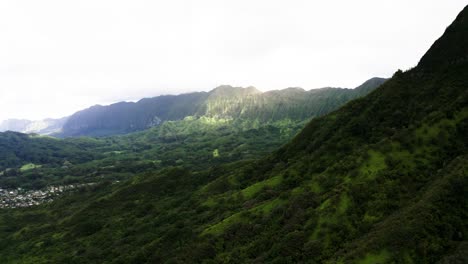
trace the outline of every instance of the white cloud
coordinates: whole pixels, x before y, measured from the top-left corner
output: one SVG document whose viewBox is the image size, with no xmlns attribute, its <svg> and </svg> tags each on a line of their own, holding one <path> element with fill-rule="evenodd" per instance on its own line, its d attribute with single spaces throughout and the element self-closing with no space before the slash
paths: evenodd
<svg viewBox="0 0 468 264">
<path fill-rule="evenodd" d="M 406 69 L 415 65 L 434 40 L 439 37 L 466 4 L 464 0 L 438 1 L 383 1 L 359 0 L 355 1 L 247 0 L 230 1 L 212 0 L 133 1 L 99 0 L 64 1 L 4 0 L 0 2 L 0 120 L 7 118 L 30 118 L 59 117 L 98 103 L 108 103 L 121 100 L 133 100 L 141 97 L 210 89 L 221 84 L 245 86 L 252 85 L 264 90 L 298 86 L 308 89 L 326 86 L 354 87 L 371 76 L 389 76 L 398 68 Z"/>
</svg>

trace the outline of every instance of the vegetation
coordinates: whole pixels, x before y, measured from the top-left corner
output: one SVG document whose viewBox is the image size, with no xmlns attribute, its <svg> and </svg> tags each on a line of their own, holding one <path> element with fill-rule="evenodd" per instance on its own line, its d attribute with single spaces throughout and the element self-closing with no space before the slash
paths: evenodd
<svg viewBox="0 0 468 264">
<path fill-rule="evenodd" d="M 130 179 L 119 183 L 102 182 L 78 193 L 70 194 L 49 204 L 29 208 L 0 210 L 0 263 L 444 263 L 461 263 L 466 262 L 468 225 L 468 94 L 468 61 L 464 59 L 468 53 L 468 45 L 459 46 L 449 40 L 462 38 L 465 44 L 468 37 L 468 6 L 427 54 L 437 54 L 440 50 L 448 51 L 447 61 L 425 57 L 417 67 L 406 72 L 398 71 L 392 78 L 366 97 L 352 101 L 326 116 L 315 118 L 287 144 L 258 160 L 225 160 L 218 163 L 232 147 L 224 137 L 218 138 L 227 144 L 191 143 L 207 147 L 186 166 L 181 161 L 165 165 L 159 170 L 143 171 Z M 201 123 L 224 128 L 225 119 L 189 119 L 185 123 L 169 122 L 155 130 L 126 136 L 97 139 L 96 149 L 103 140 L 131 143 L 138 150 L 161 136 L 171 142 L 190 141 Z M 206 157 L 212 160 L 209 166 L 201 166 L 196 162 Z M 129 150 L 105 149 L 117 157 Z M 238 135 L 260 132 L 241 129 Z M 223 133 L 218 128 L 212 133 Z M 279 131 L 291 131 L 280 127 Z"/>
<path fill-rule="evenodd" d="M 172 121 L 181 120 L 187 117 L 203 117 L 221 119 L 250 120 L 253 128 L 260 123 L 275 122 L 284 120 L 303 121 L 310 118 L 323 115 L 336 109 L 348 101 L 365 95 L 383 83 L 386 79 L 378 78 L 373 78 L 354 89 L 327 88 L 305 91 L 299 88 L 292 88 L 262 93 L 253 87 L 244 88 L 227 86 L 221 86 L 209 92 L 203 92 L 184 94 L 173 96 L 161 96 L 143 99 L 135 103 L 129 102 L 122 102 L 106 106 L 95 106 L 73 114 L 66 122 L 60 135 L 65 137 L 74 136 L 107 136 L 144 130 L 161 124 L 166 121 Z"/>
<path fill-rule="evenodd" d="M 252 128 L 251 121 L 231 120 L 204 117 L 200 118 L 187 117 L 183 120 L 177 121 L 169 121 L 152 129 L 127 135 L 104 138 L 80 138 L 58 139 L 33 135 L 27 135 L 14 132 L 0 133 L 0 185 L 4 188 L 17 188 L 38 189 L 46 186 L 107 180 L 114 181 L 127 179 L 136 173 L 141 173 L 147 171 L 157 171 L 169 166 L 181 166 L 198 170 L 222 163 L 258 158 L 272 151 L 288 141 L 304 126 L 304 122 L 296 122 L 285 120 L 272 123 L 257 124 L 256 128 Z"/>
</svg>

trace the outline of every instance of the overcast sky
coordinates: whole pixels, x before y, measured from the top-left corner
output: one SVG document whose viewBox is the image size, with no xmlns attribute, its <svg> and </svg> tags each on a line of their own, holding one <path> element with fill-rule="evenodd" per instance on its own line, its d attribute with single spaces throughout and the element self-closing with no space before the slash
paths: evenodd
<svg viewBox="0 0 468 264">
<path fill-rule="evenodd" d="M 293 0 L 276 1 L 272 0 L 193 0 L 142 1 L 92 0 L 69 1 L 65 0 L 0 0 L 0 120 L 8 118 L 21 118 L 36 119 L 69 115 L 77 110 L 97 104 L 107 104 L 122 100 L 134 100 L 144 97 L 193 91 L 209 90 L 219 85 L 254 86 L 261 90 L 279 89 L 293 86 L 309 89 L 327 86 L 354 87 L 373 76 L 389 77 L 398 69 L 407 69 L 416 65 L 420 58 L 462 9 L 466 4 L 466 0 L 380 0 L 329 1 Z"/>
</svg>

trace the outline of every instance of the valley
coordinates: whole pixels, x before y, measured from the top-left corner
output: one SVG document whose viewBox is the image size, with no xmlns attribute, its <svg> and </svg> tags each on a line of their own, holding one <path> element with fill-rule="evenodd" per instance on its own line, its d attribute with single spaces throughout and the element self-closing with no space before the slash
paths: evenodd
<svg viewBox="0 0 468 264">
<path fill-rule="evenodd" d="M 297 88 L 262 93 L 253 87 L 220 86 L 212 91 L 141 99 L 135 103 L 123 102 L 107 106 L 96 106 L 78 112 L 69 117 L 56 137 L 8 131 L 0 134 L 0 263 L 262 263 L 468 263 L 468 7 L 465 7 L 428 50 L 415 67 L 405 71 L 397 70 L 390 79 L 373 78 L 354 89 L 328 88 L 307 91 Z"/>
<path fill-rule="evenodd" d="M 315 115 L 322 115 L 334 110 L 355 96 L 370 92 L 384 82 L 384 78 L 372 78 L 354 90 L 348 89 L 327 88 L 323 91 L 310 91 L 298 90 L 299 96 L 295 95 L 290 99 L 290 89 L 266 93 L 266 97 L 274 98 L 272 103 L 260 103 L 264 117 L 256 116 L 251 113 L 244 117 L 239 115 L 249 113 L 249 108 L 255 107 L 257 100 L 250 95 L 265 95 L 250 88 L 220 87 L 211 92 L 207 110 L 210 114 L 199 116 L 179 116 L 180 120 L 166 120 L 149 129 L 116 136 L 104 136 L 96 138 L 84 137 L 70 137 L 62 139 L 34 134 L 26 135 L 9 131 L 0 136 L 3 143 L 0 147 L 0 186 L 7 188 L 43 188 L 51 184 L 67 184 L 93 182 L 105 180 L 113 181 L 127 179 L 136 173 L 159 170 L 171 166 L 182 166 L 198 170 L 219 164 L 241 160 L 255 159 L 267 154 L 288 141 Z M 175 104 L 175 112 L 185 113 L 176 107 L 182 107 L 179 102 L 192 95 L 171 96 L 172 101 L 164 102 L 165 96 L 142 100 L 141 102 L 154 101 L 149 104 L 153 108 L 166 109 L 168 103 Z M 292 109 L 281 109 L 287 100 L 297 101 Z M 115 116 L 112 109 L 124 103 L 101 108 Z M 192 101 L 183 105 L 183 107 L 197 108 L 199 103 Z M 100 128 L 96 127 L 88 132 L 92 134 L 102 134 Z M 73 120 L 84 113 L 79 112 L 68 119 Z M 303 94 L 317 94 L 303 100 Z M 28 164 L 33 164 L 33 168 L 23 169 Z M 89 127 L 84 120 L 82 126 Z M 137 122 L 133 119 L 123 122 Z"/>
</svg>

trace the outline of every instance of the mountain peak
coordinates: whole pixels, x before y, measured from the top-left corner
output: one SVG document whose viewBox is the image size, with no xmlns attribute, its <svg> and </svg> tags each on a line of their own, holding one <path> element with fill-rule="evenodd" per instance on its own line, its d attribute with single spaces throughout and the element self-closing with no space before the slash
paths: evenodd
<svg viewBox="0 0 468 264">
<path fill-rule="evenodd" d="M 362 90 L 369 91 L 374 89 L 374 87 L 379 86 L 389 79 L 378 77 L 374 77 L 366 81 L 354 89 L 358 90 Z"/>
<path fill-rule="evenodd" d="M 468 60 L 468 6 L 466 6 L 459 14 L 452 24 L 446 29 L 444 33 L 431 47 L 421 59 L 418 66 L 424 69 L 432 69 L 439 68 L 448 64 L 452 64 Z"/>
<path fill-rule="evenodd" d="M 263 93 L 260 91 L 253 86 L 243 87 L 235 87 L 228 85 L 222 85 L 217 87 L 209 92 L 211 95 L 222 96 L 243 96 L 257 94 Z"/>
</svg>

